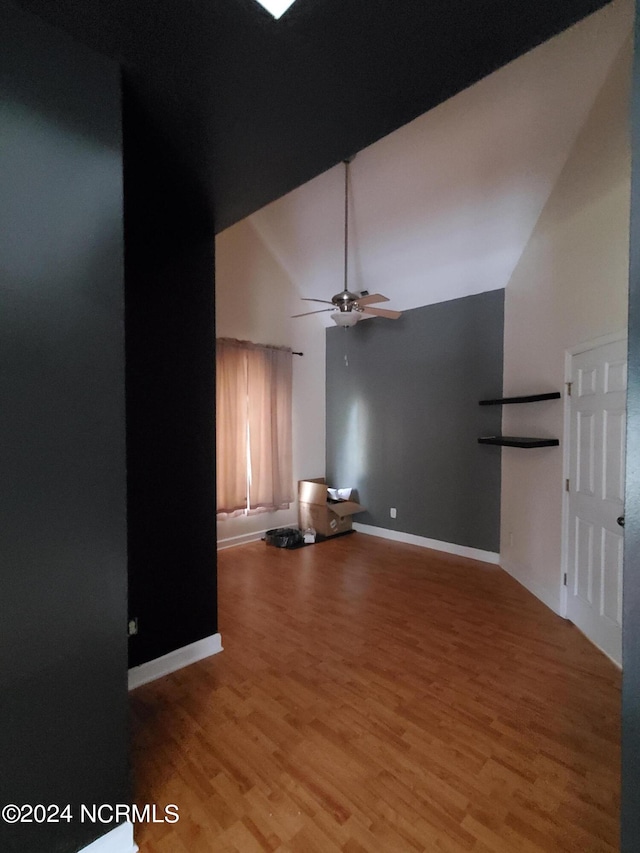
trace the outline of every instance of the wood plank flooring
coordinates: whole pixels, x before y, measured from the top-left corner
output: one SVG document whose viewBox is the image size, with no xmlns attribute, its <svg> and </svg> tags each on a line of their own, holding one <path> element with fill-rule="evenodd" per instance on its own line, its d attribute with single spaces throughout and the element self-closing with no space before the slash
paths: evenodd
<svg viewBox="0 0 640 853">
<path fill-rule="evenodd" d="M 499 568 L 357 533 L 296 551 L 274 549 L 261 542 L 219 552 L 220 627 L 224 652 L 132 692 L 133 763 L 137 803 L 178 804 L 180 822 L 137 825 L 136 838 L 142 853 L 425 853 L 609 853 L 618 850 L 620 672 L 570 624 L 558 618 Z"/>
</svg>

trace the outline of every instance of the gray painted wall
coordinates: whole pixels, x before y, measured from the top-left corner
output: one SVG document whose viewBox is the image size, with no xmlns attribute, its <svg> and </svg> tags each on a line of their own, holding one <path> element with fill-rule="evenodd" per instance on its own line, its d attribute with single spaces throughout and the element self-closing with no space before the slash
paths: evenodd
<svg viewBox="0 0 640 853">
<path fill-rule="evenodd" d="M 632 126 L 632 184 L 631 207 L 628 346 L 627 454 L 626 463 L 626 486 L 624 546 L 622 651 L 623 671 L 622 705 L 621 822 L 621 853 L 636 853 L 640 848 L 640 559 L 640 169 L 640 3 L 636 2 L 635 54 L 632 82 L 631 116 Z"/>
<path fill-rule="evenodd" d="M 367 511 L 355 517 L 358 522 L 489 551 L 499 551 L 501 448 L 477 445 L 478 436 L 500 433 L 501 407 L 479 407 L 478 400 L 502 396 L 504 290 L 499 290 L 406 311 L 398 321 L 369 319 L 349 329 L 334 328 L 327 330 L 327 480 L 336 486 L 355 486 Z M 389 507 L 397 508 L 397 519 L 390 519 Z"/>
<path fill-rule="evenodd" d="M 117 64 L 100 57 L 31 16 L 0 1 L 0 472 L 0 674 L 0 804 L 71 804 L 70 822 L 0 824 L 1 853 L 66 853 L 80 849 L 115 825 L 80 821 L 79 803 L 127 803 L 129 795 L 126 605 L 126 514 L 122 180 L 119 70 Z"/>
</svg>

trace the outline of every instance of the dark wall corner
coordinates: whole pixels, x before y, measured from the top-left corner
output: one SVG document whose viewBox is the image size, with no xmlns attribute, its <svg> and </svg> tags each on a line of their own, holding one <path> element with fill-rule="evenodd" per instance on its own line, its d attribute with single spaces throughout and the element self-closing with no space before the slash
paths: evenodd
<svg viewBox="0 0 640 853">
<path fill-rule="evenodd" d="M 138 635 L 130 638 L 130 666 L 139 665 L 217 632 L 215 498 L 215 412 L 214 228 L 210 206 L 197 178 L 183 166 L 180 150 L 171 144 L 163 113 L 145 97 L 143 88 L 126 71 L 123 76 L 125 235 L 126 363 L 129 584 L 129 617 L 138 619 Z"/>
<path fill-rule="evenodd" d="M 44 823 L 0 824 L 0 849 L 5 853 L 44 853 L 79 850 L 116 826 L 79 820 L 81 803 L 127 803 L 130 797 L 128 731 L 126 609 L 126 511 L 121 103 L 118 66 L 12 5 L 0 0 L 0 369 L 2 485 L 0 492 L 0 562 L 2 566 L 0 669 L 0 801 L 5 804 L 69 804 L 68 819 Z"/>
</svg>

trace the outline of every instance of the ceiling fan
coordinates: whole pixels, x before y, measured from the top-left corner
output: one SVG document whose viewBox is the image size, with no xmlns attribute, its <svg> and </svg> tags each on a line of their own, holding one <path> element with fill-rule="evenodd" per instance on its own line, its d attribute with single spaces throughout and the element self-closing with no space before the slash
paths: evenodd
<svg viewBox="0 0 640 853">
<path fill-rule="evenodd" d="M 349 164 L 353 158 L 344 161 L 345 169 L 345 188 L 344 195 L 345 199 L 344 214 L 344 289 L 329 300 L 312 298 L 304 298 L 302 300 L 331 305 L 331 307 L 302 313 L 292 316 L 295 318 L 317 313 L 332 312 L 331 316 L 337 325 L 346 327 L 355 325 L 359 320 L 374 316 L 390 319 L 398 319 L 402 313 L 394 310 L 370 307 L 374 304 L 389 301 L 387 297 L 380 294 L 369 294 L 365 291 L 360 294 L 349 291 L 348 285 L 348 206 Z"/>
</svg>

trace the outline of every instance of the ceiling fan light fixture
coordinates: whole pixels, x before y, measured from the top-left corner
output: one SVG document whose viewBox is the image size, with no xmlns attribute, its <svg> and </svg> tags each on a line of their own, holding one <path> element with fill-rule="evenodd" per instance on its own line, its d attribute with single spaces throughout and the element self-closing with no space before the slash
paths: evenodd
<svg viewBox="0 0 640 853">
<path fill-rule="evenodd" d="M 330 305 L 333 307 L 294 315 L 292 317 L 299 317 L 317 313 L 332 312 L 331 316 L 336 325 L 347 328 L 353 326 L 361 319 L 375 316 L 390 319 L 397 319 L 401 316 L 401 312 L 378 308 L 369 308 L 368 306 L 383 302 L 389 302 L 388 298 L 378 293 L 370 294 L 368 290 L 353 292 L 348 289 L 348 274 L 349 192 L 349 165 L 353 157 L 344 161 L 344 283 L 344 287 L 342 291 L 334 295 L 330 300 L 307 297 L 302 297 L 303 301 L 308 301 Z"/>
<path fill-rule="evenodd" d="M 296 0 L 257 0 L 257 2 L 267 10 L 275 19 L 279 19 Z"/>
<path fill-rule="evenodd" d="M 331 317 L 336 324 L 337 325 L 343 327 L 350 327 L 355 325 L 359 321 L 360 317 L 359 313 L 354 311 L 338 311 L 331 314 Z"/>
</svg>

